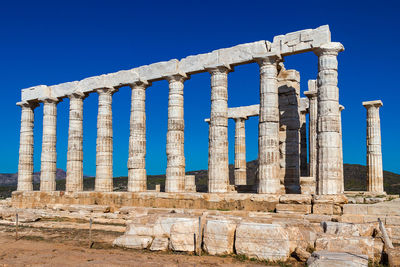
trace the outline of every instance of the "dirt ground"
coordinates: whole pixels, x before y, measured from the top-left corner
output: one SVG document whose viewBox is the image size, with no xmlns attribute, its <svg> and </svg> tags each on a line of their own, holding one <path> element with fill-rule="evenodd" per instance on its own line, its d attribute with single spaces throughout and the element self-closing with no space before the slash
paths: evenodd
<svg viewBox="0 0 400 267">
<path fill-rule="evenodd" d="M 88 236 L 87 231 L 77 230 L 43 229 L 23 228 L 19 229 L 19 240 L 15 240 L 15 227 L 0 225 L 0 265 L 5 266 L 118 266 L 150 266 L 154 267 L 163 266 L 251 266 L 269 266 L 264 263 L 230 257 L 200 256 L 162 252 L 153 252 L 134 250 L 127 250 L 110 247 L 108 240 L 112 239 L 122 234 L 110 232 L 106 233 L 102 232 L 93 232 L 93 239 L 94 243 L 93 248 L 88 248 Z"/>
</svg>

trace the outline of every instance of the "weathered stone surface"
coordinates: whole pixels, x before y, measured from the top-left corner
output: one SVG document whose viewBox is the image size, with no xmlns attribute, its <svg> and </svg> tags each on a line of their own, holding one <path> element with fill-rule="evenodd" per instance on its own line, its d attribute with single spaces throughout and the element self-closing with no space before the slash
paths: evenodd
<svg viewBox="0 0 400 267">
<path fill-rule="evenodd" d="M 300 261 L 302 262 L 306 262 L 309 257 L 310 259 L 311 254 L 312 253 L 310 253 L 303 248 L 299 247 L 296 247 L 295 251 L 294 252 L 295 257 Z"/>
<path fill-rule="evenodd" d="M 321 223 L 321 224 L 326 234 L 332 234 L 340 236 L 360 236 L 359 228 L 355 225 L 350 223 L 343 223 L 335 222 L 325 221 Z"/>
<path fill-rule="evenodd" d="M 259 106 L 258 104 L 256 105 L 244 106 L 238 107 L 234 107 L 228 108 L 228 117 L 233 119 L 240 118 L 246 118 L 256 116 L 260 115 L 259 114 Z"/>
<path fill-rule="evenodd" d="M 236 228 L 236 224 L 233 220 L 212 219 L 208 219 L 205 226 L 204 231 L 203 244 L 203 248 L 208 254 L 215 255 L 232 254 L 234 245 L 234 237 Z"/>
<path fill-rule="evenodd" d="M 286 261 L 290 254 L 289 247 L 289 241 L 288 234 L 282 226 L 275 224 L 253 223 L 247 222 L 243 222 L 237 225 L 235 245 L 236 253 L 245 255 L 250 258 L 255 258 L 263 260 L 279 261 L 277 260 Z"/>
<path fill-rule="evenodd" d="M 279 199 L 279 202 L 285 204 L 311 204 L 312 197 L 311 195 L 289 194 L 284 194 L 286 195 L 281 195 Z"/>
<path fill-rule="evenodd" d="M 171 226 L 170 235 L 170 248 L 175 251 L 182 251 L 191 252 L 195 251 L 195 234 L 198 230 L 198 219 L 187 219 L 185 220 L 177 221 Z"/>
<path fill-rule="evenodd" d="M 149 236 L 127 235 L 123 235 L 114 240 L 113 245 L 114 246 L 129 248 L 136 249 L 143 249 L 148 247 L 151 243 L 153 239 L 153 237 Z"/>
<path fill-rule="evenodd" d="M 169 243 L 169 239 L 164 237 L 155 237 L 150 247 L 150 250 L 153 251 L 164 251 L 168 250 Z"/>
<path fill-rule="evenodd" d="M 311 213 L 311 204 L 277 204 L 276 208 L 276 212 L 280 213 L 280 212 L 299 213 L 303 214 L 307 214 Z"/>
<path fill-rule="evenodd" d="M 314 214 L 318 214 L 333 215 L 334 213 L 334 206 L 335 205 L 327 203 L 329 204 L 314 204 L 312 207 L 312 211 Z"/>
<path fill-rule="evenodd" d="M 311 257 L 307 261 L 307 266 L 312 267 L 341 267 L 345 266 L 352 267 L 368 267 L 368 257 L 365 255 L 355 254 L 351 252 L 341 252 L 321 251 L 317 251 L 312 253 Z"/>
<path fill-rule="evenodd" d="M 386 252 L 388 256 L 388 260 L 389 266 L 400 266 L 400 248 L 396 248 L 392 249 L 387 249 Z"/>
<path fill-rule="evenodd" d="M 315 243 L 315 248 L 317 251 L 322 250 L 334 251 L 339 252 L 350 252 L 358 254 L 363 254 L 368 255 L 369 259 L 373 260 L 375 254 L 374 239 L 371 237 L 359 237 L 353 236 L 355 237 L 331 236 L 326 236 L 317 239 Z"/>
<path fill-rule="evenodd" d="M 37 86 L 31 87 L 24 89 L 21 90 L 21 101 L 38 100 L 42 98 L 52 97 L 51 96 L 51 88 L 45 85 L 39 85 Z"/>
</svg>

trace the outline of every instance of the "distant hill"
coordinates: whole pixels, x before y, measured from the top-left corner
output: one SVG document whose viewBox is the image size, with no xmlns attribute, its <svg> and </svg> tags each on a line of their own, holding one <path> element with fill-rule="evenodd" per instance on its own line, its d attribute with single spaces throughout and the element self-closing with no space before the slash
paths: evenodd
<svg viewBox="0 0 400 267">
<path fill-rule="evenodd" d="M 345 190 L 352 191 L 366 191 L 366 166 L 354 164 L 344 164 L 344 168 Z M 17 174 L 0 174 L 0 198 L 10 197 L 12 191 L 16 190 L 17 178 Z M 388 171 L 384 171 L 384 185 L 385 191 L 389 194 L 400 194 L 400 175 Z M 187 172 L 188 175 L 196 175 L 196 181 L 197 191 L 202 192 L 207 192 L 207 186 L 208 170 L 199 170 Z M 165 182 L 165 175 L 149 175 L 147 181 L 148 189 L 154 189 L 156 184 L 160 184 L 162 190 L 164 190 Z M 247 184 L 254 184 L 256 180 L 257 159 L 247 163 Z M 127 187 L 127 177 L 114 177 L 114 191 L 126 191 Z M 57 173 L 57 190 L 65 190 L 65 180 L 66 174 L 64 170 L 58 168 Z M 94 189 L 94 177 L 84 176 L 84 190 L 90 191 Z M 39 190 L 39 181 L 40 173 L 38 172 L 34 174 L 34 189 Z M 234 180 L 234 169 L 233 165 L 229 165 L 230 177 L 230 183 L 233 184 Z"/>
</svg>

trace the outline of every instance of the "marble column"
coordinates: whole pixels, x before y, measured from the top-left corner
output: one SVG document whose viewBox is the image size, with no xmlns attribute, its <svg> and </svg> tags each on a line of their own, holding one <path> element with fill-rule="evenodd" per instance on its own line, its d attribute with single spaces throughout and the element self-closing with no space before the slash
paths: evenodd
<svg viewBox="0 0 400 267">
<path fill-rule="evenodd" d="M 99 93 L 98 104 L 97 131 L 96 150 L 96 168 L 95 191 L 102 192 L 109 192 L 113 191 L 113 139 L 112 116 L 112 95 L 116 92 L 116 88 L 103 88 L 95 90 Z"/>
<path fill-rule="evenodd" d="M 246 163 L 246 149 L 245 126 L 245 122 L 248 118 L 235 118 L 235 169 L 234 171 L 235 185 L 246 185 L 247 178 Z"/>
<path fill-rule="evenodd" d="M 367 110 L 367 187 L 369 192 L 373 193 L 384 194 L 383 177 L 382 157 L 381 144 L 381 134 L 380 121 L 379 110 L 382 105 L 382 101 L 378 100 L 374 101 L 370 101 L 362 103 Z"/>
<path fill-rule="evenodd" d="M 300 133 L 301 129 L 300 112 L 303 109 L 299 95 L 300 93 L 300 75 L 298 71 L 294 70 L 287 70 L 282 68 L 279 72 L 278 77 L 279 109 L 280 116 L 279 119 L 279 139 L 280 161 L 280 182 L 284 187 L 286 193 L 300 193 L 300 155 L 302 155 L 300 152 Z"/>
<path fill-rule="evenodd" d="M 309 101 L 309 176 L 316 178 L 317 168 L 317 111 L 318 105 L 317 101 L 316 80 L 308 80 L 308 89 L 310 90 L 303 93 L 308 97 Z"/>
<path fill-rule="evenodd" d="M 166 150 L 167 158 L 166 179 L 165 192 L 185 192 L 185 166 L 184 143 L 184 82 L 187 77 L 180 75 L 174 75 L 167 77 L 169 84 L 168 120 L 168 126 Z"/>
<path fill-rule="evenodd" d="M 318 162 L 317 187 L 317 194 L 321 195 L 330 194 L 342 194 L 343 192 L 341 185 L 343 179 L 341 170 L 343 163 L 340 156 L 340 127 L 339 104 L 339 90 L 337 86 L 338 80 L 338 71 L 337 73 L 338 64 L 337 57 L 338 53 L 344 50 L 343 44 L 333 42 L 324 44 L 320 47 L 315 49 L 314 51 L 318 57 L 318 77 L 317 81 L 318 91 L 318 115 L 317 128 Z"/>
<path fill-rule="evenodd" d="M 130 86 L 132 87 L 131 105 L 130 128 L 129 147 L 128 172 L 128 191 L 133 192 L 147 191 L 147 177 L 145 165 L 146 151 L 146 114 L 145 110 L 146 88 L 151 85 L 146 82 L 138 82 Z"/>
<path fill-rule="evenodd" d="M 279 139 L 279 108 L 277 78 L 277 64 L 280 59 L 276 55 L 258 60 L 258 63 L 260 67 L 260 101 L 259 124 L 259 135 L 258 139 L 259 153 L 258 157 L 259 165 L 259 177 L 258 193 L 268 193 L 275 194 L 280 192 L 281 188 L 279 174 L 280 170 Z"/>
<path fill-rule="evenodd" d="M 16 104 L 21 107 L 21 119 L 20 140 L 19 155 L 18 174 L 18 178 L 17 191 L 33 191 L 33 170 L 34 164 L 33 159 L 34 141 L 33 137 L 34 119 L 34 109 L 38 106 L 38 102 L 29 102 L 24 101 Z"/>
<path fill-rule="evenodd" d="M 40 187 L 40 191 L 56 191 L 56 174 L 57 168 L 56 164 L 57 160 L 56 144 L 56 140 L 57 108 L 57 104 L 60 100 L 56 98 L 46 98 L 40 100 L 44 103 L 43 106 L 43 136 L 42 143 L 41 164 Z"/>
<path fill-rule="evenodd" d="M 68 142 L 67 162 L 66 181 L 66 191 L 70 192 L 83 191 L 83 101 L 86 96 L 84 93 L 76 92 L 68 96 L 70 101 L 69 123 Z"/>
<path fill-rule="evenodd" d="M 345 109 L 343 105 L 339 105 L 339 116 L 340 134 L 340 144 L 339 142 L 340 150 L 340 161 L 342 162 L 341 169 L 340 168 L 341 173 L 340 176 L 342 177 L 341 184 L 341 191 L 344 192 L 344 175 L 343 158 L 343 153 L 342 136 L 342 116 L 341 114 L 344 109 Z"/>
<path fill-rule="evenodd" d="M 228 74 L 230 70 L 228 67 L 222 66 L 210 69 L 209 70 L 211 77 L 211 111 L 209 133 L 209 147 L 208 170 L 209 179 L 208 182 L 208 193 L 224 193 L 228 191 L 229 179 L 228 130 L 228 92 L 227 88 L 228 84 Z"/>
</svg>

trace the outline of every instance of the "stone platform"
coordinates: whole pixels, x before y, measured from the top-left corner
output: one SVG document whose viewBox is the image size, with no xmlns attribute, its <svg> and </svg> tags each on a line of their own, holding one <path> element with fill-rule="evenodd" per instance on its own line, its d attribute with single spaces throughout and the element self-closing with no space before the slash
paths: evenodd
<svg viewBox="0 0 400 267">
<path fill-rule="evenodd" d="M 154 192 L 95 192 L 91 191 L 83 192 L 71 192 L 57 191 L 51 192 L 29 191 L 16 191 L 12 193 L 12 205 L 16 208 L 43 208 L 50 204 L 73 204 L 96 205 L 105 205 L 110 206 L 111 210 L 117 209 L 123 206 L 129 206 L 157 208 L 173 208 L 194 209 L 227 210 L 264 211 L 274 211 L 280 199 L 280 195 L 224 193 L 219 194 L 199 193 L 176 193 Z"/>
</svg>

